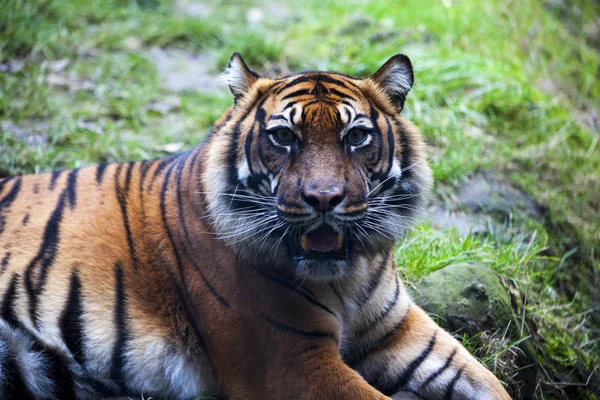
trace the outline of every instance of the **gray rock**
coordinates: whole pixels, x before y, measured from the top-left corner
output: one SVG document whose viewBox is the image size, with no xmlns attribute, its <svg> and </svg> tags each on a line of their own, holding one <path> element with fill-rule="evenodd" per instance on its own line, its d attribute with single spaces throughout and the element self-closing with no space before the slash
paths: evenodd
<svg viewBox="0 0 600 400">
<path fill-rule="evenodd" d="M 464 212 L 448 210 L 439 201 L 434 201 L 428 208 L 428 212 L 427 217 L 431 225 L 436 228 L 444 230 L 451 228 L 455 228 L 461 236 L 466 236 L 470 233 L 481 235 L 488 233 L 489 229 L 488 230 L 489 217 L 485 216 L 476 216 L 468 214 Z"/>
<path fill-rule="evenodd" d="M 476 213 L 485 213 L 506 221 L 510 215 L 525 215 L 532 218 L 541 218 L 545 213 L 546 208 L 519 189 L 501 180 L 492 174 L 487 172 L 482 172 L 474 175 L 458 187 L 458 197 L 463 206 L 469 210 Z"/>
<path fill-rule="evenodd" d="M 502 231 L 506 228 L 497 222 L 504 223 L 510 220 L 511 216 L 518 217 L 527 217 L 535 219 L 540 219 L 546 214 L 547 208 L 516 187 L 502 180 L 492 173 L 486 172 L 478 172 L 460 184 L 457 189 L 457 193 L 447 195 L 445 203 L 436 199 L 429 205 L 427 216 L 432 226 L 438 229 L 455 228 L 462 237 L 471 233 L 482 235 Z"/>
</svg>

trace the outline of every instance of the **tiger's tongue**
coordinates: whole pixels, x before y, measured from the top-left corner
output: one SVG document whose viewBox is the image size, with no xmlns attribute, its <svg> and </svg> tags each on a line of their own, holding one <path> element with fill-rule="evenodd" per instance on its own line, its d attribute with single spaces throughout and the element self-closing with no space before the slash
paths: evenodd
<svg viewBox="0 0 600 400">
<path fill-rule="evenodd" d="M 324 253 L 332 251 L 336 249 L 338 237 L 338 233 L 333 230 L 333 228 L 328 225 L 323 225 L 315 230 L 307 234 L 308 244 L 309 249 L 313 251 L 320 252 Z"/>
</svg>

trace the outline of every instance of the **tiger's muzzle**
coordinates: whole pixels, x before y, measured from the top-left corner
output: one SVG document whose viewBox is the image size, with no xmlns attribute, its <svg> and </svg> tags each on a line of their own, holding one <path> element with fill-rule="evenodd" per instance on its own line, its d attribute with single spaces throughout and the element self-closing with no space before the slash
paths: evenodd
<svg viewBox="0 0 600 400">
<path fill-rule="evenodd" d="M 354 248 L 354 238 L 352 222 L 361 219 L 367 207 L 366 202 L 350 202 L 346 192 L 335 187 L 303 190 L 301 196 L 302 205 L 296 203 L 294 208 L 298 211 L 302 209 L 303 218 L 299 218 L 299 214 L 295 213 L 294 218 L 288 218 L 290 213 L 282 212 L 279 216 L 293 225 L 295 233 L 287 236 L 287 244 L 295 267 L 298 273 L 308 278 L 321 280 L 335 278 L 344 274 L 351 264 L 351 260 Z M 282 207 L 280 203 L 280 210 L 292 210 L 289 203 Z"/>
</svg>

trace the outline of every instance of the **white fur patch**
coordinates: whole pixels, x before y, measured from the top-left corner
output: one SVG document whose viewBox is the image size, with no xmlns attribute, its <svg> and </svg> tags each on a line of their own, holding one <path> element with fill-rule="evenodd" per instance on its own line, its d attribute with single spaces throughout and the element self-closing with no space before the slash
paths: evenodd
<svg viewBox="0 0 600 400">
<path fill-rule="evenodd" d="M 249 167 L 248 160 L 247 162 L 247 157 L 244 157 L 242 161 L 238 164 L 238 180 L 242 182 L 247 183 L 247 179 L 250 177 L 251 173 Z"/>
<path fill-rule="evenodd" d="M 181 354 L 168 352 L 164 360 L 163 365 L 165 377 L 169 383 L 170 391 L 179 399 L 184 399 L 198 396 L 206 387 L 201 384 L 202 380 L 198 369 L 194 367 L 194 363 Z"/>
<path fill-rule="evenodd" d="M 237 57 L 234 56 L 230 62 L 230 66 L 221 74 L 220 74 L 218 79 L 228 85 L 235 96 L 238 96 L 243 94 L 249 89 L 253 82 L 253 79 L 249 80 L 249 72 L 239 56 Z"/>
<path fill-rule="evenodd" d="M 127 352 L 127 369 L 125 373 L 127 377 L 128 387 L 134 391 L 146 394 L 170 393 L 171 398 L 182 399 L 191 398 L 199 395 L 206 387 L 200 373 L 201 366 L 198 362 L 194 363 L 185 356 L 183 349 L 176 349 L 170 346 L 159 336 L 150 334 L 131 339 L 130 346 L 131 350 Z"/>
<path fill-rule="evenodd" d="M 393 159 L 391 170 L 390 168 L 389 176 L 394 176 L 398 178 L 401 177 L 402 173 L 402 172 L 399 160 L 395 157 Z"/>
<path fill-rule="evenodd" d="M 269 178 L 271 183 L 271 193 L 274 194 L 275 192 L 275 190 L 278 184 L 278 180 L 277 178 L 272 175 L 274 174 L 269 174 Z"/>
<path fill-rule="evenodd" d="M 410 70 L 403 64 L 396 63 L 389 68 L 386 72 L 381 83 L 381 84 L 390 95 L 395 96 L 406 96 L 412 87 L 411 76 Z"/>
</svg>

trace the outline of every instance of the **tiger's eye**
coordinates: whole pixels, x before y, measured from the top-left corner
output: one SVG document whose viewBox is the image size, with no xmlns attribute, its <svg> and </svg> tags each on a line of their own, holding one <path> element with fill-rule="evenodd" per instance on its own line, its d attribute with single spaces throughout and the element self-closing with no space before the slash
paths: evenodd
<svg viewBox="0 0 600 400">
<path fill-rule="evenodd" d="M 295 136 L 293 132 L 289 129 L 285 128 L 282 128 L 277 130 L 272 134 L 279 143 L 284 145 L 288 145 L 292 144 L 295 140 Z"/>
<path fill-rule="evenodd" d="M 368 133 L 365 131 L 361 129 L 351 129 L 346 135 L 346 139 L 349 145 L 358 145 L 362 143 L 367 139 Z"/>
</svg>

